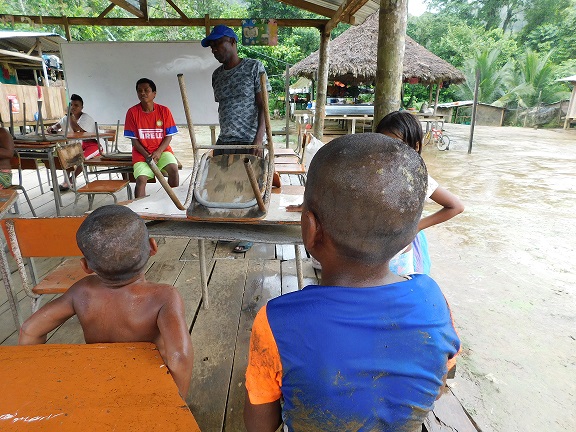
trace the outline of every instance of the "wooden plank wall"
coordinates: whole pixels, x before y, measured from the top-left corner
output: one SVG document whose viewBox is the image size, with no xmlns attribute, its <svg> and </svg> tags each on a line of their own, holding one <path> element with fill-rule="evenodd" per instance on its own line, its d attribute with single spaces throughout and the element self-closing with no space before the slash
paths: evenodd
<svg viewBox="0 0 576 432">
<path fill-rule="evenodd" d="M 33 86 L 4 84 L 0 88 L 0 114 L 6 128 L 8 127 L 10 119 L 8 96 L 15 95 L 19 103 L 19 113 L 13 113 L 13 116 L 15 125 L 22 126 L 24 118 L 23 115 L 24 108 L 23 104 L 26 103 L 26 122 L 31 125 L 35 123 L 34 114 L 38 111 L 37 104 L 39 97 L 38 87 Z M 53 87 L 39 86 L 41 93 L 40 99 L 43 99 L 42 114 L 45 123 L 51 124 L 64 116 L 67 110 L 67 101 L 65 87 Z"/>
</svg>

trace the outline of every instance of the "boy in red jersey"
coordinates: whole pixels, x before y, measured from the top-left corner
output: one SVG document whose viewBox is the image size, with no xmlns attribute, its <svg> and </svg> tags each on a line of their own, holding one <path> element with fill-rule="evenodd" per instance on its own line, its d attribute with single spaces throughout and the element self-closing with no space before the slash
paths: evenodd
<svg viewBox="0 0 576 432">
<path fill-rule="evenodd" d="M 154 103 L 154 99 L 156 95 L 156 85 L 151 79 L 141 78 L 136 82 L 136 90 L 140 103 L 130 108 L 126 115 L 124 135 L 132 140 L 132 155 L 134 174 L 136 179 L 135 196 L 137 198 L 145 196 L 145 190 L 148 179 L 154 178 L 154 174 L 145 159 L 151 157 L 157 165 L 159 169 L 167 172 L 169 186 L 174 187 L 179 186 L 179 178 L 177 161 L 169 144 L 173 137 L 178 131 L 171 112 L 167 107 Z"/>
</svg>

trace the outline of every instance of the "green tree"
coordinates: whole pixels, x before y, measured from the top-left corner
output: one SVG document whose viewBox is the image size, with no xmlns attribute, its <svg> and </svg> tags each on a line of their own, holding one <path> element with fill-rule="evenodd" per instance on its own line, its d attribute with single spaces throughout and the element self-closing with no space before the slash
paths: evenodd
<svg viewBox="0 0 576 432">
<path fill-rule="evenodd" d="M 513 101 L 522 107 L 532 107 L 542 103 L 549 103 L 556 102 L 568 96 L 562 85 L 554 82 L 555 77 L 554 72 L 554 66 L 550 61 L 551 52 L 544 55 L 528 50 L 525 54 L 520 57 L 512 73 L 508 73 L 506 79 L 507 85 L 511 90 L 498 102 L 502 103 Z"/>
<path fill-rule="evenodd" d="M 506 32 L 515 21 L 517 16 L 524 10 L 525 3 L 533 0 L 477 0 L 473 1 L 455 0 L 427 0 L 426 2 L 430 8 L 437 10 L 440 14 L 444 14 L 462 19 L 470 25 L 482 25 L 486 31 L 499 28 Z"/>
<path fill-rule="evenodd" d="M 508 63 L 502 66 L 501 53 L 499 49 L 485 49 L 477 52 L 475 56 L 466 61 L 464 67 L 463 72 L 466 78 L 466 82 L 458 87 L 457 95 L 463 100 L 473 100 L 476 78 L 476 71 L 480 70 L 480 76 L 478 96 L 478 101 L 486 103 L 491 103 L 501 98 L 506 92 L 505 81 L 508 76 L 508 72 L 511 66 Z"/>
</svg>

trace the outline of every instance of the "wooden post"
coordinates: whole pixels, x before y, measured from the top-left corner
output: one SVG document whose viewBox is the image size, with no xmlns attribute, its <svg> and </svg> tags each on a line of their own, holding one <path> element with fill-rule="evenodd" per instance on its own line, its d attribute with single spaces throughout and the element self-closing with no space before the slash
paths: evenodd
<svg viewBox="0 0 576 432">
<path fill-rule="evenodd" d="M 65 16 L 64 19 L 64 28 L 67 41 L 69 42 L 72 40 L 71 37 L 70 28 L 68 20 L 68 17 Z"/>
<path fill-rule="evenodd" d="M 568 129 L 568 128 L 570 121 L 570 117 L 572 114 L 573 109 L 576 102 L 576 83 L 573 83 L 574 85 L 570 99 L 566 115 L 564 124 L 563 129 Z"/>
<path fill-rule="evenodd" d="M 373 126 L 374 128 L 385 115 L 400 108 L 400 103 L 402 83 L 407 17 L 407 10 L 408 0 L 380 0 L 379 25 L 376 79 Z"/>
<path fill-rule="evenodd" d="M 441 83 L 442 82 L 438 82 L 437 84 L 436 82 L 436 91 L 434 108 L 433 115 L 436 115 L 437 113 L 437 107 L 439 98 L 439 94 Z"/>
<path fill-rule="evenodd" d="M 47 71 L 46 64 L 42 58 L 42 60 L 42 67 L 44 79 L 44 86 L 49 87 L 50 85 Z M 36 43 L 38 54 L 38 55 L 41 59 L 42 57 L 42 51 L 40 38 L 37 38 Z"/>
<path fill-rule="evenodd" d="M 318 73 L 317 94 L 314 117 L 314 136 L 321 140 L 323 136 L 325 109 L 327 93 L 329 66 L 329 48 L 330 32 L 325 32 L 324 25 L 320 29 L 320 37 L 319 60 Z"/>
<path fill-rule="evenodd" d="M 471 120 L 470 134 L 469 141 L 468 154 L 471 154 L 472 148 L 473 139 L 475 124 L 477 107 L 478 101 L 479 85 L 481 76 L 480 75 L 480 70 L 478 67 L 476 70 L 476 79 L 474 93 L 474 97 L 472 109 Z"/>
<path fill-rule="evenodd" d="M 289 89 L 290 85 L 290 76 L 289 71 L 290 65 L 286 62 L 285 77 L 286 75 L 285 82 L 285 140 L 286 140 L 285 144 L 285 148 L 289 148 L 289 140 L 290 118 L 290 93 Z"/>
<path fill-rule="evenodd" d="M 204 23 L 206 36 L 208 36 L 209 35 L 211 30 L 210 29 L 210 19 L 209 14 L 205 14 L 204 19 Z"/>
</svg>

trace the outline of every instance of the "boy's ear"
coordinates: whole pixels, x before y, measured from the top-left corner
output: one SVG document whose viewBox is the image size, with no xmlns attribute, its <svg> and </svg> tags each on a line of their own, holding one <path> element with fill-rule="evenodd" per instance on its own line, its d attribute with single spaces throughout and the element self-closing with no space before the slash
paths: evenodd
<svg viewBox="0 0 576 432">
<path fill-rule="evenodd" d="M 81 265 L 83 269 L 87 274 L 91 274 L 95 272 L 89 267 L 87 262 L 85 258 L 83 256 L 80 261 Z"/>
<path fill-rule="evenodd" d="M 156 242 L 155 239 L 151 238 L 149 238 L 150 250 L 150 256 L 154 256 L 157 253 L 158 247 Z"/>
<path fill-rule="evenodd" d="M 314 213 L 306 209 L 303 209 L 301 219 L 301 225 L 303 241 L 304 245 L 307 250 L 311 252 L 321 244 L 323 239 L 323 231 L 320 223 Z"/>
</svg>

